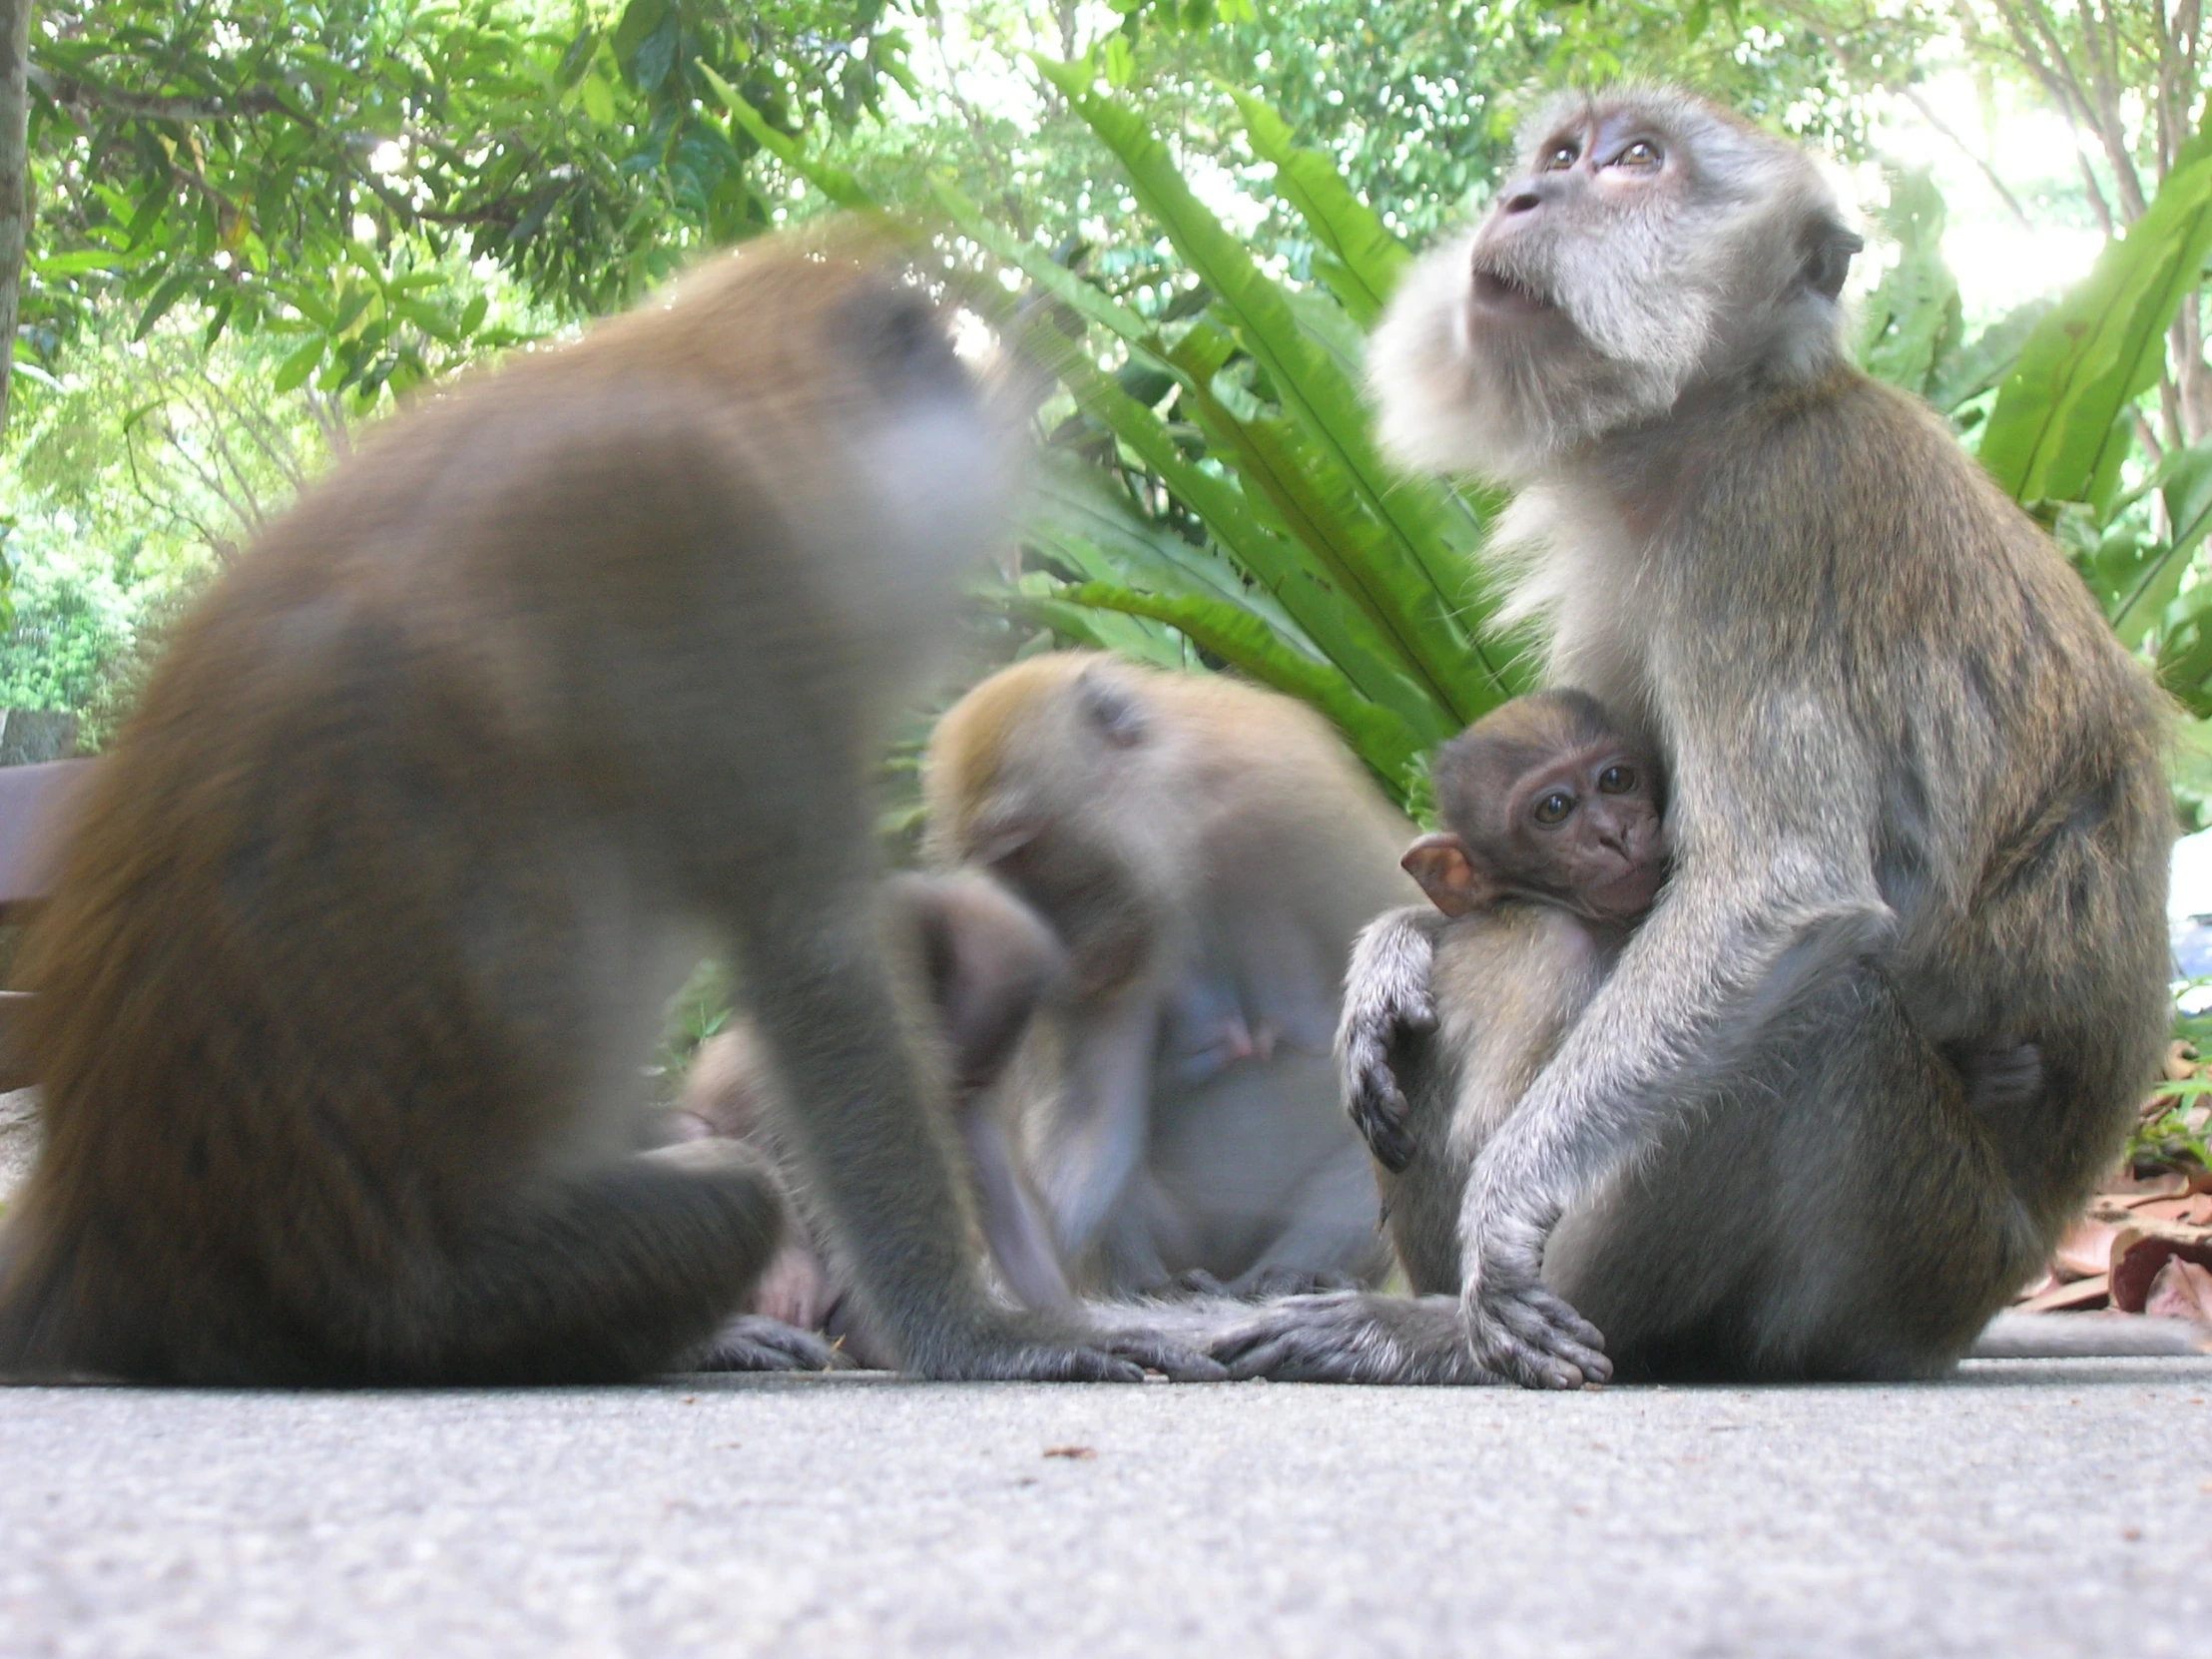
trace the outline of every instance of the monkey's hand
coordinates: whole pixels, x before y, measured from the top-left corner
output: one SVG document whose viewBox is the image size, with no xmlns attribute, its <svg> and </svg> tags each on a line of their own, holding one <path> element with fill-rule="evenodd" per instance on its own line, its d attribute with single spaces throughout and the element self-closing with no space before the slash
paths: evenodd
<svg viewBox="0 0 2212 1659">
<path fill-rule="evenodd" d="M 1612 1372 L 1600 1332 L 1539 1282 L 1548 1221 L 1526 1214 L 1526 1207 L 1498 1203 L 1493 1199 L 1476 1211 L 1481 1220 L 1463 1253 L 1468 1266 L 1458 1311 L 1466 1343 L 1476 1362 L 1488 1372 L 1531 1387 L 1569 1389 L 1609 1380 Z M 1478 1162 L 1469 1190 L 1481 1188 L 1481 1167 Z"/>
<path fill-rule="evenodd" d="M 1415 1151 L 1409 1125 L 1409 1107 L 1391 1066 L 1391 1051 L 1408 1035 L 1433 1030 L 1437 1021 L 1430 990 L 1435 928 L 1442 918 L 1410 906 L 1382 916 L 1359 935 L 1350 966 L 1336 1045 L 1347 1112 L 1379 1162 L 1392 1172 L 1403 1171 Z"/>
<path fill-rule="evenodd" d="M 1506 1380 L 1478 1365 L 1463 1336 L 1459 1305 L 1450 1297 L 1393 1298 L 1365 1292 L 1288 1298 L 1269 1307 L 1215 1338 L 1209 1346 L 1233 1378 L 1296 1382 L 1398 1384 L 1496 1384 Z"/>
</svg>

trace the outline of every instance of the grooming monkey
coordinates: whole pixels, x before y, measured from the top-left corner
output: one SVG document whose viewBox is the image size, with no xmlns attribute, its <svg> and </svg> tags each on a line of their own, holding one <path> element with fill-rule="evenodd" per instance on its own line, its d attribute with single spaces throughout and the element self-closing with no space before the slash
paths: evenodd
<svg viewBox="0 0 2212 1659">
<path fill-rule="evenodd" d="M 998 883 L 973 870 L 934 875 L 900 874 L 887 885 L 894 959 L 927 987 L 951 1111 L 990 1261 L 1014 1298 L 1032 1308 L 1066 1310 L 1073 1304 L 1052 1236 L 1005 1116 L 992 1108 L 990 1093 L 1040 1001 L 1067 978 L 1066 954 L 1043 921 Z M 695 1135 L 720 1135 L 754 1144 L 786 1175 L 804 1214 L 809 1207 L 804 1177 L 779 1133 L 774 1084 L 755 1024 L 743 1015 L 703 1045 L 693 1063 L 675 1119 Z M 788 1235 L 749 1299 L 751 1315 L 802 1330 L 822 1329 L 840 1342 L 842 1355 L 867 1366 L 893 1366 L 896 1357 L 853 1307 L 845 1276 L 831 1264 L 823 1227 L 810 1221 Z"/>
<path fill-rule="evenodd" d="M 987 868 L 1044 917 L 1066 948 L 1072 971 L 1015 1053 L 995 1106 L 1016 1126 L 1070 1280 L 1080 1291 L 1109 1294 L 1226 1281 L 1234 1292 L 1380 1278 L 1385 1266 L 1365 1152 L 1340 1110 L 1330 1050 L 1343 963 L 1358 927 L 1413 893 L 1395 862 L 1410 827 L 1389 808 L 1321 718 L 1291 700 L 1217 676 L 1155 672 L 1090 653 L 1061 652 L 1021 662 L 977 686 L 940 721 L 924 759 L 928 852 L 938 864 Z"/>
<path fill-rule="evenodd" d="M 1344 1042 L 1374 1041 L 1373 1022 L 1363 1015 L 1374 982 L 1389 991 L 1402 981 L 1406 954 L 1427 971 L 1436 1028 L 1404 1037 L 1391 1057 L 1343 1054 L 1349 1112 L 1375 1155 L 1391 1243 L 1415 1293 L 1455 1292 L 1460 1284 L 1458 1216 L 1471 1158 L 1512 1110 L 1606 974 L 1632 927 L 1646 914 L 1666 874 L 1662 772 L 1658 762 L 1583 693 L 1553 690 L 1508 701 L 1437 752 L 1430 768 L 1441 830 L 1416 839 L 1401 860 L 1435 906 L 1391 911 L 1361 933 L 1347 977 Z M 1371 1091 L 1393 1074 L 1403 1093 L 1384 1099 Z"/>
<path fill-rule="evenodd" d="M 780 1204 L 758 1160 L 724 1141 L 631 1156 L 638 1080 L 668 995 L 711 938 L 742 963 L 795 1153 L 868 1317 L 907 1367 L 940 1378 L 1138 1379 L 1073 1323 L 998 1307 L 976 1274 L 935 1092 L 884 958 L 865 775 L 872 744 L 952 618 L 957 571 L 988 548 L 1007 489 L 1011 450 L 920 290 L 838 244 L 763 242 L 712 263 L 673 294 L 401 414 L 258 541 L 184 624 L 93 789 L 27 960 L 48 1141 L 0 1241 L 0 1373 L 234 1384 L 428 1384 L 617 1381 L 680 1362 L 740 1306 L 777 1244 Z"/>
<path fill-rule="evenodd" d="M 1403 460 L 1520 485 L 1501 537 L 1523 560 L 1512 616 L 1544 620 L 1553 680 L 1586 688 L 1667 760 L 1673 867 L 1666 889 L 1514 1110 L 1473 1157 L 1458 1228 L 1463 1274 L 1457 1297 L 1310 1299 L 1283 1304 L 1217 1343 L 1236 1370 L 1285 1377 L 1573 1384 L 1602 1377 L 1901 1378 L 1940 1375 L 2038 1265 L 2111 1156 L 2156 1061 L 2165 1021 L 2164 883 L 2172 823 L 2159 761 L 2165 711 L 2046 537 L 1991 484 L 1929 411 L 1850 366 L 1836 297 L 1858 241 L 1801 152 L 1687 96 L 1660 91 L 1564 101 L 1538 123 L 1526 166 L 1477 233 L 1409 272 L 1371 352 L 1385 441 Z M 1430 1015 L 1427 964 L 1414 953 L 1399 984 L 1378 986 L 1349 1050 L 1376 1056 Z M 2027 1084 L 1971 1094 L 1974 1047 L 2036 1061 Z"/>
</svg>

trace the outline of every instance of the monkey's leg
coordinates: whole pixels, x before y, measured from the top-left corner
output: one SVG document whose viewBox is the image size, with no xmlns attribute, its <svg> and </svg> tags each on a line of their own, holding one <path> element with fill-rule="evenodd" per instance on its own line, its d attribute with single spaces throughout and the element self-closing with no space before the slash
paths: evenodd
<svg viewBox="0 0 2212 1659">
<path fill-rule="evenodd" d="M 2042 1243 L 1954 1069 L 1913 1026 L 1879 972 L 1867 966 L 1775 1028 L 1763 1071 L 1679 1120 L 1648 1154 L 1569 1216 L 1553 1236 L 1543 1264 L 1546 1284 L 1600 1326 L 1622 1376 L 1694 1379 L 1920 1378 L 1943 1374 L 2042 1259 Z"/>
<path fill-rule="evenodd" d="M 1218 1368 L 1170 1343 L 1133 1338 L 1097 1339 L 1072 1322 L 1006 1310 L 990 1302 L 970 1255 L 943 1115 L 928 1110 L 920 1066 L 897 1019 L 895 998 L 867 908 L 826 904 L 827 885 L 812 892 L 757 891 L 741 937 L 752 997 L 785 1087 L 789 1132 L 854 1280 L 854 1294 L 868 1324 L 886 1335 L 908 1369 L 941 1379 L 1141 1382 L 1145 1365 L 1190 1378 L 1219 1375 Z"/>
<path fill-rule="evenodd" d="M 777 1247 L 784 1211 L 775 1183 L 752 1151 L 730 1141 L 702 1140 L 643 1154 L 518 1200 L 481 1223 L 442 1264 L 432 1329 L 420 1329 L 420 1313 L 401 1314 L 400 1326 L 418 1325 L 413 1338 L 364 1355 L 361 1369 L 348 1365 L 345 1381 L 488 1384 L 613 1382 L 642 1378 L 678 1364 L 736 1311 Z"/>
</svg>

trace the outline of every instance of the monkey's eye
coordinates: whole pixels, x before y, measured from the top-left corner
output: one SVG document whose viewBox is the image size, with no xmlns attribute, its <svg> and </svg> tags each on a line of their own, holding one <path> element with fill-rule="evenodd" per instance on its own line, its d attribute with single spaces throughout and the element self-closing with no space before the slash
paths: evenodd
<svg viewBox="0 0 2212 1659">
<path fill-rule="evenodd" d="M 1658 147 L 1650 142 L 1638 140 L 1625 147 L 1614 159 L 1611 165 L 1636 169 L 1646 169 L 1658 166 L 1662 158 Z"/>
<path fill-rule="evenodd" d="M 1564 821 L 1573 811 L 1575 804 L 1574 797 L 1563 791 L 1553 791 L 1538 799 L 1533 808 L 1533 816 L 1539 825 L 1555 826 Z"/>
<path fill-rule="evenodd" d="M 1562 171 L 1571 168 L 1578 159 L 1578 149 L 1574 144 L 1562 142 L 1547 152 L 1538 164 L 1538 172 Z"/>
<path fill-rule="evenodd" d="M 1597 781 L 1601 793 L 1619 795 L 1633 792 L 1638 787 L 1639 777 L 1634 768 L 1617 764 L 1604 769 Z"/>
</svg>

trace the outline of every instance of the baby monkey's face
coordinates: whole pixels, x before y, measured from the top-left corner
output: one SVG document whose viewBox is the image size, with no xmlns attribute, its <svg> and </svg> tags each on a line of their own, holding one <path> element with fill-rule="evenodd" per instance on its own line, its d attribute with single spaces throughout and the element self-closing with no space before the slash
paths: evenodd
<svg viewBox="0 0 2212 1659">
<path fill-rule="evenodd" d="M 1526 773 L 1510 792 L 1497 860 L 1506 887 L 1550 898 L 1596 920 L 1631 923 L 1648 911 L 1666 875 L 1666 839 L 1657 793 L 1658 771 L 1653 761 L 1633 745 L 1610 742 L 1583 748 Z"/>
</svg>

